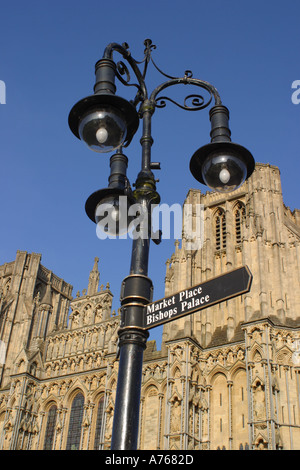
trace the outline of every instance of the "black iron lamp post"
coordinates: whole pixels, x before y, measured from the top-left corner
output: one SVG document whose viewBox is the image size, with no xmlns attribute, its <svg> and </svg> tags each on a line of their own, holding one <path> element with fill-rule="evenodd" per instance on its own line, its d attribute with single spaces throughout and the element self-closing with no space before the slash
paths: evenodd
<svg viewBox="0 0 300 470">
<path fill-rule="evenodd" d="M 156 108 L 164 107 L 167 99 L 185 110 L 192 111 L 202 110 L 215 101 L 210 110 L 211 130 L 211 142 L 195 152 L 190 161 L 190 171 L 198 181 L 218 191 L 233 191 L 243 183 L 253 172 L 255 163 L 251 153 L 243 147 L 231 142 L 230 131 L 228 126 L 229 114 L 228 110 L 222 103 L 216 88 L 207 82 L 194 78 L 189 70 L 180 78 L 172 77 L 163 73 L 154 63 L 151 54 L 155 47 L 148 38 L 144 43 L 145 47 L 143 62 L 138 62 L 132 57 L 127 44 L 112 43 L 106 47 L 103 58 L 96 63 L 96 82 L 93 95 L 79 101 L 72 109 L 69 115 L 69 126 L 74 135 L 82 140 L 93 150 L 99 153 L 117 151 L 111 158 L 111 169 L 108 188 L 97 191 L 90 196 L 86 203 L 86 213 L 94 223 L 101 223 L 103 216 L 103 206 L 112 208 L 111 218 L 116 222 L 113 231 L 115 235 L 122 234 L 128 227 L 120 224 L 122 213 L 119 202 L 121 196 L 125 196 L 127 202 L 126 211 L 133 204 L 138 204 L 139 212 L 144 216 L 139 218 L 139 232 L 144 235 L 134 237 L 132 251 L 130 274 L 124 279 L 121 290 L 121 323 L 119 331 L 119 344 L 120 358 L 111 446 L 115 450 L 133 450 L 137 448 L 143 353 L 148 337 L 148 331 L 144 327 L 143 317 L 145 306 L 152 301 L 152 282 L 148 276 L 148 263 L 151 234 L 151 205 L 160 203 L 160 197 L 156 190 L 156 182 L 152 170 L 159 168 L 159 164 L 151 162 L 151 147 L 153 142 L 151 134 L 151 119 Z M 144 122 L 141 140 L 142 151 L 141 168 L 138 174 L 133 192 L 126 175 L 127 158 L 123 153 L 123 148 L 129 145 L 139 126 L 140 119 Z M 182 105 L 165 96 L 158 95 L 167 88 L 177 84 L 193 85 L 206 91 L 208 98 L 195 94 L 186 97 Z M 160 73 L 169 79 L 155 88 L 149 97 L 145 81 L 148 65 L 150 61 Z M 115 82 L 116 77 L 124 85 L 136 87 L 137 93 L 131 102 L 117 96 Z M 113 52 L 119 53 L 134 72 L 137 83 L 130 83 L 130 75 L 127 65 L 122 61 L 115 63 L 113 59 Z M 109 232 L 111 228 L 102 226 Z M 143 63 L 143 72 L 139 67 Z"/>
</svg>

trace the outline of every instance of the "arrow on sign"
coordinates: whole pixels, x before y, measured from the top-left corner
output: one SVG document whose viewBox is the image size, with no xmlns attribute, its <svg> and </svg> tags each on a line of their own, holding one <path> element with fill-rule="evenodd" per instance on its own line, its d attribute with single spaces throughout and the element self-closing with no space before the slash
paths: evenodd
<svg viewBox="0 0 300 470">
<path fill-rule="evenodd" d="M 152 303 L 145 306 L 144 324 L 144 328 L 149 329 L 211 306 L 245 293 L 251 289 L 252 275 L 247 265 L 234 270 L 206 281 L 203 283 L 187 289 L 182 290 L 175 294 Z"/>
</svg>

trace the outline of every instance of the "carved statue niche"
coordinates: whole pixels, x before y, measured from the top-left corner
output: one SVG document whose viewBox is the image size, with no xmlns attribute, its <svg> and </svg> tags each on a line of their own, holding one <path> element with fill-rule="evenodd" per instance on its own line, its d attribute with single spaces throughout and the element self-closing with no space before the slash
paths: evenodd
<svg viewBox="0 0 300 470">
<path fill-rule="evenodd" d="M 265 420 L 266 416 L 265 395 L 265 389 L 264 385 L 260 380 L 256 380 L 254 384 L 253 385 L 253 404 L 254 420 L 256 421 L 260 421 Z"/>
<path fill-rule="evenodd" d="M 179 433 L 181 430 L 181 401 L 180 397 L 175 394 L 174 395 L 170 400 L 172 407 L 171 413 L 171 417 L 170 430 L 171 434 L 175 433 Z"/>
<path fill-rule="evenodd" d="M 93 322 L 92 313 L 92 308 L 90 304 L 89 304 L 85 306 L 83 312 L 83 323 L 84 325 L 88 325 L 92 323 Z"/>
<path fill-rule="evenodd" d="M 12 436 L 13 428 L 13 423 L 11 419 L 9 417 L 5 423 L 3 428 L 5 432 L 3 446 L 3 450 L 7 450 L 9 449 Z"/>
<path fill-rule="evenodd" d="M 114 408 L 110 402 L 108 406 L 106 409 L 106 417 L 105 436 L 105 441 L 110 441 L 112 434 L 113 413 Z"/>
<path fill-rule="evenodd" d="M 103 309 L 102 305 L 98 304 L 96 307 L 95 316 L 95 323 L 101 322 L 103 318 L 102 319 L 103 315 Z"/>
<path fill-rule="evenodd" d="M 103 313 L 103 318 L 104 320 L 108 320 L 110 315 L 111 307 L 111 297 L 107 294 L 103 297 L 102 301 Z"/>
<path fill-rule="evenodd" d="M 70 317 L 70 318 L 72 321 L 72 329 L 75 329 L 79 327 L 80 325 L 80 315 L 78 311 L 74 311 Z"/>
</svg>

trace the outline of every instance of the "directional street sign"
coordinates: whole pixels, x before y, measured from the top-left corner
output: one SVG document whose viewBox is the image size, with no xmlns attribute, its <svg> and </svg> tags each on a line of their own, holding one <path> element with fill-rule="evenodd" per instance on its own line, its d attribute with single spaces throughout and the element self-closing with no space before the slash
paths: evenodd
<svg viewBox="0 0 300 470">
<path fill-rule="evenodd" d="M 230 271 L 190 288 L 182 290 L 179 292 L 170 296 L 154 302 L 145 306 L 144 324 L 144 328 L 149 329 L 176 319 L 232 298 L 245 293 L 250 290 L 252 279 L 252 275 L 247 265 L 243 267 Z"/>
</svg>

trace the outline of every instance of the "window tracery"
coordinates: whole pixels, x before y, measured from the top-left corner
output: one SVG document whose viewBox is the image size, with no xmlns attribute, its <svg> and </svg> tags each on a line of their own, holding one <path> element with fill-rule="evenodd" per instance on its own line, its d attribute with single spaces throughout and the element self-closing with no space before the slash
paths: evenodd
<svg viewBox="0 0 300 470">
<path fill-rule="evenodd" d="M 94 446 L 94 450 L 98 450 L 100 445 L 101 434 L 102 426 L 103 411 L 104 403 L 104 396 L 102 396 L 99 401 L 98 404 L 97 415 L 96 424 L 95 435 Z"/>
<path fill-rule="evenodd" d="M 219 207 L 215 215 L 215 234 L 216 250 L 226 249 L 226 218 L 224 210 L 220 208 Z"/>
<path fill-rule="evenodd" d="M 74 398 L 72 403 L 71 410 L 69 425 L 67 443 L 66 450 L 79 450 L 80 446 L 81 434 L 82 421 L 83 417 L 84 405 L 84 396 L 80 391 Z"/>
<path fill-rule="evenodd" d="M 54 403 L 49 409 L 48 413 L 46 429 L 44 443 L 44 450 L 52 450 L 53 448 L 55 429 L 57 414 L 57 407 Z"/>
<path fill-rule="evenodd" d="M 242 241 L 242 227 L 243 221 L 245 218 L 245 205 L 240 202 L 236 205 L 234 213 L 235 231 L 236 243 L 241 243 Z"/>
</svg>

